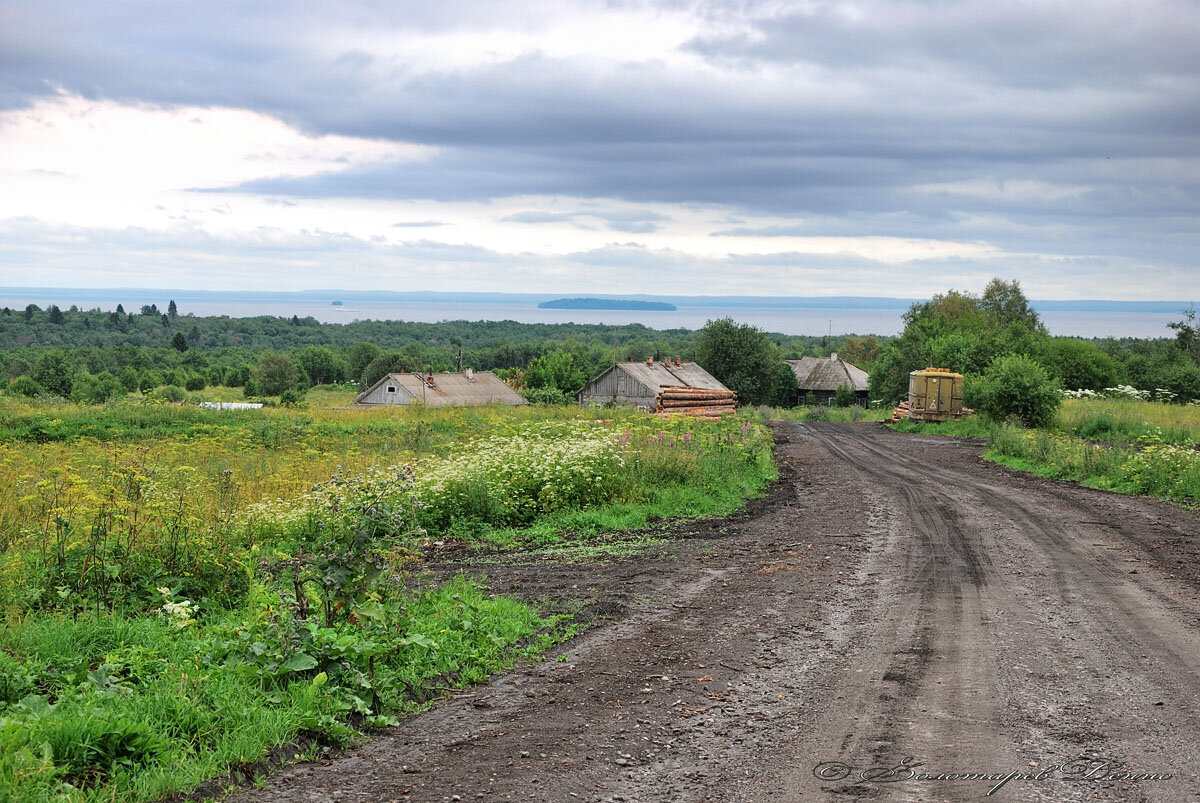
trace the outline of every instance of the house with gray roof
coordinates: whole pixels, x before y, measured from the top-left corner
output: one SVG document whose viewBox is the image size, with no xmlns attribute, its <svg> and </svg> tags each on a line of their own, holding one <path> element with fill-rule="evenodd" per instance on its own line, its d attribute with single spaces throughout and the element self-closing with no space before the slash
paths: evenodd
<svg viewBox="0 0 1200 803">
<path fill-rule="evenodd" d="M 842 359 L 834 351 L 829 358 L 820 358 L 807 356 L 799 360 L 786 360 L 797 378 L 798 390 L 797 404 L 805 404 L 809 393 L 813 395 L 816 404 L 828 405 L 839 387 L 848 385 L 854 392 L 856 405 L 866 407 L 868 402 L 868 386 L 869 374 L 856 366 Z"/>
<path fill-rule="evenodd" d="M 453 406 L 473 406 L 497 403 L 516 406 L 527 404 L 526 400 L 492 372 L 466 370 L 462 372 L 418 373 L 389 373 L 358 395 L 354 402 L 363 405 L 399 405 L 422 404 L 432 407 Z"/>
<path fill-rule="evenodd" d="M 638 407 L 651 412 L 657 409 L 657 398 L 665 387 L 687 387 L 701 389 L 726 391 L 730 390 L 696 363 L 677 360 L 657 361 L 649 359 L 644 362 L 629 361 L 615 364 L 604 371 L 577 392 L 576 397 L 580 405 L 602 405 L 610 403 Z"/>
</svg>

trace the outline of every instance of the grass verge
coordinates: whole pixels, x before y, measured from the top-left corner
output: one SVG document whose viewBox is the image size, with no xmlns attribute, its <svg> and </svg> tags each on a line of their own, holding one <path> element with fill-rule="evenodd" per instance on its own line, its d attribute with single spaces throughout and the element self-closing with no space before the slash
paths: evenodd
<svg viewBox="0 0 1200 803">
<path fill-rule="evenodd" d="M 0 800 L 40 801 L 157 800 L 263 758 L 270 748 L 305 736 L 333 744 L 356 738 L 356 726 L 383 724 L 429 705 L 442 691 L 477 684 L 521 657 L 536 655 L 574 633 L 566 615 L 543 615 L 519 601 L 490 595 L 479 584 L 460 577 L 429 592 L 398 600 L 390 634 L 383 627 L 288 628 L 264 598 L 255 601 L 262 608 L 224 611 L 184 629 L 164 619 L 113 614 L 97 618 L 36 615 L 0 631 Z M 304 640 L 303 652 L 291 648 L 298 635 Z"/>
</svg>

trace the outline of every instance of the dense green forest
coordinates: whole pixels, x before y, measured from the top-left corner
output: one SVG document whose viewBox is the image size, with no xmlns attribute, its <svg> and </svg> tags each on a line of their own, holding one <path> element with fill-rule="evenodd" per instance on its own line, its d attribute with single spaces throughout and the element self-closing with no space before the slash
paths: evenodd
<svg viewBox="0 0 1200 803">
<path fill-rule="evenodd" d="M 453 370 L 458 366 L 497 371 L 534 401 L 561 402 L 615 360 L 678 357 L 698 360 L 750 403 L 790 404 L 794 386 L 778 361 L 834 352 L 872 373 L 872 397 L 890 402 L 904 395 L 907 372 L 930 361 L 969 374 L 981 372 L 994 358 L 1012 353 L 1036 358 L 1064 387 L 1097 389 L 1123 383 L 1146 389 L 1167 388 L 1181 400 L 1200 398 L 1199 334 L 1194 317 L 1188 317 L 1156 339 L 1084 339 L 1049 336 L 1015 283 L 994 280 L 980 297 L 951 290 L 907 311 L 901 336 L 792 336 L 764 332 L 728 320 L 712 322 L 703 330 L 655 330 L 642 325 L 528 324 L 511 321 L 451 321 L 436 323 L 381 321 L 323 324 L 311 318 L 195 316 L 178 309 L 174 301 L 129 311 L 30 306 L 0 310 L 0 375 L 9 395 L 53 395 L 96 404 L 128 393 L 165 389 L 167 398 L 217 385 L 244 389 L 246 396 L 275 396 L 321 384 L 344 383 L 369 384 L 388 371 Z"/>
<path fill-rule="evenodd" d="M 526 324 L 509 321 L 455 321 L 436 323 L 367 321 L 325 325 L 311 318 L 196 316 L 184 314 L 169 300 L 164 311 L 154 304 L 130 312 L 30 306 L 22 310 L 0 309 L 0 363 L 11 392 L 32 395 L 43 393 L 99 402 L 120 393 L 172 385 L 196 391 L 212 385 L 250 387 L 248 395 L 277 395 L 282 388 L 343 382 L 370 383 L 387 371 L 452 370 L 458 366 L 499 371 L 519 387 L 545 388 L 540 400 L 553 401 L 574 390 L 615 360 L 693 356 L 699 332 L 685 329 L 655 330 L 642 325 Z M 845 346 L 848 338 L 769 335 L 770 342 L 787 358 L 821 354 Z M 860 339 L 866 346 L 865 357 L 880 344 L 875 339 Z"/>
<path fill-rule="evenodd" d="M 1172 336 L 1154 339 L 1112 338 L 1090 340 L 1050 336 L 1017 283 L 993 279 L 980 296 L 952 290 L 915 305 L 904 315 L 905 329 L 900 336 L 890 339 L 870 367 L 872 397 L 895 401 L 907 392 L 907 373 L 931 362 L 967 375 L 967 391 L 971 390 L 972 381 L 1001 357 L 1024 355 L 1039 363 L 1060 387 L 1067 390 L 1098 390 L 1122 384 L 1149 391 L 1163 390 L 1180 402 L 1200 398 L 1200 330 L 1194 311 L 1181 311 L 1181 319 L 1163 333 Z"/>
</svg>

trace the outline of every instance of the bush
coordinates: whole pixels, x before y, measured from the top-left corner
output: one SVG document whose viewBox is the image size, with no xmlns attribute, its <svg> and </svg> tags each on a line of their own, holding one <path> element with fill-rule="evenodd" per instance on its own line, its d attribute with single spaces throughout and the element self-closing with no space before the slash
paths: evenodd
<svg viewBox="0 0 1200 803">
<path fill-rule="evenodd" d="M 1076 426 L 1076 432 L 1081 438 L 1096 440 L 1110 438 L 1121 431 L 1119 425 L 1115 417 L 1104 413 L 1084 419 Z"/>
<path fill-rule="evenodd" d="M 112 399 L 125 395 L 125 390 L 116 376 L 105 370 L 97 375 L 81 374 L 75 382 L 72 392 L 72 399 L 78 403 L 93 404 L 102 404 Z"/>
<path fill-rule="evenodd" d="M 157 391 L 157 396 L 171 402 L 182 402 L 186 397 L 186 393 L 183 388 L 176 385 L 167 385 Z"/>
<path fill-rule="evenodd" d="M 287 389 L 280 396 L 280 404 L 285 407 L 298 407 L 304 402 L 305 394 L 303 391 L 292 389 Z"/>
<path fill-rule="evenodd" d="M 855 401 L 855 395 L 854 391 L 850 386 L 843 384 L 838 387 L 835 392 L 831 401 L 831 405 L 837 407 L 849 407 L 854 405 Z"/>
<path fill-rule="evenodd" d="M 42 385 L 32 378 L 28 376 L 22 376 L 13 380 L 8 386 L 6 391 L 8 395 L 15 396 L 35 397 L 39 396 L 46 395 L 47 391 Z"/>
<path fill-rule="evenodd" d="M 573 400 L 567 393 L 554 386 L 528 388 L 520 392 L 523 398 L 531 404 L 570 404 Z"/>
<path fill-rule="evenodd" d="M 995 420 L 1004 420 L 1013 416 L 1029 427 L 1044 427 L 1052 422 L 1062 399 L 1062 390 L 1058 381 L 1052 378 L 1043 366 L 1031 358 L 1023 355 L 1012 355 L 995 359 L 984 374 L 969 385 L 970 402 L 984 415 Z"/>
</svg>

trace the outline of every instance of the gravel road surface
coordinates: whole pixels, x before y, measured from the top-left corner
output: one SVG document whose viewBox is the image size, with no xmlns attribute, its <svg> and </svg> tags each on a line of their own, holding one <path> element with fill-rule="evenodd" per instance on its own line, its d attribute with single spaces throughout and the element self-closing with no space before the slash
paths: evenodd
<svg viewBox="0 0 1200 803">
<path fill-rule="evenodd" d="M 879 424 L 813 424 L 778 426 L 780 483 L 738 517 L 675 527 L 671 539 L 632 558 L 584 563 L 515 555 L 504 564 L 468 566 L 500 593 L 579 600 L 597 626 L 536 664 L 528 664 L 380 734 L 357 751 L 291 767 L 235 797 L 238 801 L 790 801 L 869 799 L 904 801 L 1200 800 L 1200 519 L 1194 511 L 1026 476 L 980 460 L 977 443 L 893 433 Z"/>
</svg>

